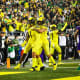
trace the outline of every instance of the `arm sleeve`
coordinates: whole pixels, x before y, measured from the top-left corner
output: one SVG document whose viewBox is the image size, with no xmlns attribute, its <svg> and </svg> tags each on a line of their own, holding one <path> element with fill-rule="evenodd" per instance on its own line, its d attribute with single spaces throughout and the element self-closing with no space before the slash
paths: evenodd
<svg viewBox="0 0 80 80">
<path fill-rule="evenodd" d="M 62 31 L 64 31 L 68 24 L 67 25 L 67 21 L 64 26 L 61 30 Z"/>
</svg>

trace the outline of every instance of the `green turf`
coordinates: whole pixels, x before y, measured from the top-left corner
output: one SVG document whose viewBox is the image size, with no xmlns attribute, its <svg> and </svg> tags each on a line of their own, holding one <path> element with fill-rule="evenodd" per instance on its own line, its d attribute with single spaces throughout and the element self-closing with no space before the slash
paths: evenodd
<svg viewBox="0 0 80 80">
<path fill-rule="evenodd" d="M 78 63 L 75 63 L 71 64 L 65 64 L 59 65 L 56 71 L 54 71 L 53 72 L 52 67 L 47 68 L 46 67 L 44 71 L 38 72 L 34 71 L 36 72 L 29 72 L 27 71 L 29 71 L 29 68 L 31 68 L 26 66 L 25 68 L 18 69 L 20 70 L 8 69 L 0 69 L 0 72 L 4 72 L 5 70 L 5 72 L 9 71 L 12 72 L 12 71 L 16 72 L 16 71 L 20 72 L 21 71 L 29 73 L 26 73 L 18 74 L 4 75 L 0 76 L 0 80 L 48 80 L 62 78 L 69 77 L 80 76 L 80 71 L 76 70 L 77 66 L 78 68 Z M 70 62 L 70 60 L 67 60 L 67 62 Z M 75 60 L 71 61 L 74 62 L 74 61 Z M 65 62 L 64 60 L 63 62 Z M 79 63 L 79 60 L 78 61 Z M 64 67 L 66 68 L 63 68 Z"/>
</svg>

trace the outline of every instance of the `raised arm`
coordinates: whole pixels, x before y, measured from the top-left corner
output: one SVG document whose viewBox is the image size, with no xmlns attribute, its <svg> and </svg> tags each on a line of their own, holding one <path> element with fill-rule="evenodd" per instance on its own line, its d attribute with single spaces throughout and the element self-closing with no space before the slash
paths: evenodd
<svg viewBox="0 0 80 80">
<path fill-rule="evenodd" d="M 67 21 L 64 26 L 61 30 L 62 31 L 64 31 L 68 24 L 67 25 Z"/>
</svg>

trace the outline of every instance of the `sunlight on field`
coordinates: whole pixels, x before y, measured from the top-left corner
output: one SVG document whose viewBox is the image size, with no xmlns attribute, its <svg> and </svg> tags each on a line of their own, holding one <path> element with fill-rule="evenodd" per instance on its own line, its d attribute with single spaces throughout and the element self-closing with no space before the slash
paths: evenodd
<svg viewBox="0 0 80 80">
<path fill-rule="evenodd" d="M 0 72 L 0 75 L 5 75 L 16 74 L 27 73 L 29 72 Z"/>
<path fill-rule="evenodd" d="M 50 79 L 53 80 L 80 80 L 80 76 L 75 76 L 77 77 L 69 77 L 56 79 Z"/>
</svg>

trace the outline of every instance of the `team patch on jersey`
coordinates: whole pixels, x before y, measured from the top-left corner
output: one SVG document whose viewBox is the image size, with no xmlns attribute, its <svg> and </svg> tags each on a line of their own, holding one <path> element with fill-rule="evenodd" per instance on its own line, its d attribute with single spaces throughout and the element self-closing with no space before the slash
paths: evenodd
<svg viewBox="0 0 80 80">
<path fill-rule="evenodd" d="M 0 75 L 5 75 L 16 74 L 27 73 L 29 72 L 0 72 Z"/>
<path fill-rule="evenodd" d="M 50 79 L 53 80 L 80 80 L 80 76 L 76 76 L 74 77 L 69 77 L 56 79 Z"/>
</svg>

